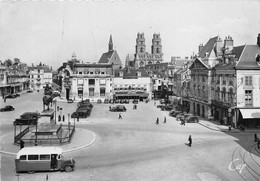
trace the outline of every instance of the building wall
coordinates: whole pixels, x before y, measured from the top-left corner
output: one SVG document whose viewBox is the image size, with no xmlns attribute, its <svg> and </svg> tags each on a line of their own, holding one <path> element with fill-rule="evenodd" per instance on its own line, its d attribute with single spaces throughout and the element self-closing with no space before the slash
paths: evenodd
<svg viewBox="0 0 260 181">
<path fill-rule="evenodd" d="M 237 108 L 250 107 L 260 107 L 260 71 L 258 70 L 237 70 Z M 246 98 L 245 91 L 248 90 L 252 91 L 252 103 L 254 103 L 250 106 L 249 104 L 248 106 L 244 103 L 246 102 L 245 99 Z M 245 82 L 245 76 L 252 76 L 252 86 L 247 86 Z"/>
</svg>

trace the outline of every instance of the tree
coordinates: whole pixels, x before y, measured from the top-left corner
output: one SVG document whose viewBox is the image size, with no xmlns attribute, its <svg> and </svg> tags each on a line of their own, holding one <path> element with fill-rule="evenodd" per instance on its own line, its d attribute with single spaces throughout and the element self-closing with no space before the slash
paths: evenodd
<svg viewBox="0 0 260 181">
<path fill-rule="evenodd" d="M 17 65 L 21 63 L 20 60 L 21 59 L 15 58 L 14 59 L 14 63 L 13 64 Z"/>
</svg>

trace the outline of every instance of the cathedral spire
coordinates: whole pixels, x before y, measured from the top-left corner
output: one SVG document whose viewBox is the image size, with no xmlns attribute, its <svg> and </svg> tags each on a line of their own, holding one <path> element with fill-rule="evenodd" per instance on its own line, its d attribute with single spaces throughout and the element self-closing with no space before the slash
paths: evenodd
<svg viewBox="0 0 260 181">
<path fill-rule="evenodd" d="M 109 50 L 107 51 L 113 51 L 113 46 L 112 35 L 110 35 L 109 44 L 108 43 L 109 48 L 108 46 Z"/>
</svg>

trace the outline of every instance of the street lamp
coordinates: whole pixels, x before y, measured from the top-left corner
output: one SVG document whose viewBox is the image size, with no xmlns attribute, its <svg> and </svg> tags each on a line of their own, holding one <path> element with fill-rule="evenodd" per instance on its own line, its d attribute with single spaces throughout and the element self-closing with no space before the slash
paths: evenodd
<svg viewBox="0 0 260 181">
<path fill-rule="evenodd" d="M 53 102 L 55 105 L 55 111 L 54 115 L 55 113 L 55 119 L 54 117 L 55 123 L 56 125 L 56 114 L 57 104 L 57 100 L 55 99 L 54 98 Z"/>
</svg>

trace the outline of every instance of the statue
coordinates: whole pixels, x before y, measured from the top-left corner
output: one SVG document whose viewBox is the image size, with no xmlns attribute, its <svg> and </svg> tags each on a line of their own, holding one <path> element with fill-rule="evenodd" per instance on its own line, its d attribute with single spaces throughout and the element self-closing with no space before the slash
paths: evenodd
<svg viewBox="0 0 260 181">
<path fill-rule="evenodd" d="M 52 107 L 53 95 L 52 96 L 53 91 L 52 88 L 47 84 L 44 90 L 43 103 L 43 111 L 45 111 L 45 106 L 47 106 L 47 110 L 49 110 L 49 105 L 51 104 Z"/>
</svg>

